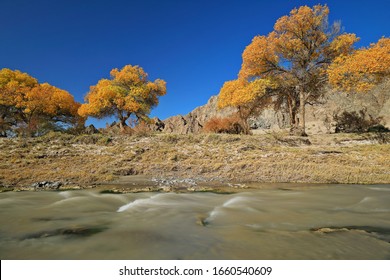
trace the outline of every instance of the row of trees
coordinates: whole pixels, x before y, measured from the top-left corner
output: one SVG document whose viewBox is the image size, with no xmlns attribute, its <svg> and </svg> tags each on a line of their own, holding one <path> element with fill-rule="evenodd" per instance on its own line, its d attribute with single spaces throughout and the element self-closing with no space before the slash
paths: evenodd
<svg viewBox="0 0 390 280">
<path fill-rule="evenodd" d="M 40 135 L 49 130 L 58 130 L 83 128 L 85 120 L 88 116 L 99 118 L 112 115 L 118 116 L 119 124 L 123 130 L 131 117 L 135 121 L 145 120 L 153 107 L 158 104 L 158 98 L 166 93 L 166 83 L 159 79 L 153 82 L 149 81 L 147 74 L 141 67 L 128 65 L 119 70 L 114 68 L 111 72 L 111 79 L 101 79 L 95 86 L 91 86 L 89 93 L 85 97 L 86 104 L 79 104 L 70 93 L 46 83 L 40 84 L 36 79 L 25 73 L 4 68 L 0 72 L 0 136 L 6 136 L 10 134 L 17 135 Z"/>
<path fill-rule="evenodd" d="M 245 49 L 242 55 L 243 61 L 237 80 L 227 81 L 220 90 L 217 107 L 222 108 L 230 106 L 236 107 L 244 129 L 249 132 L 247 121 L 248 117 L 268 106 L 273 106 L 277 110 L 285 109 L 289 112 L 291 129 L 294 134 L 305 135 L 305 106 L 318 100 L 324 93 L 328 85 L 344 91 L 366 91 L 390 74 L 390 38 L 381 38 L 376 44 L 372 44 L 369 48 L 355 49 L 354 44 L 359 40 L 355 34 L 341 33 L 340 23 L 328 24 L 329 8 L 325 5 L 317 5 L 312 8 L 305 6 L 292 10 L 288 16 L 284 16 L 277 20 L 274 26 L 274 30 L 266 36 L 256 36 Z"/>
<path fill-rule="evenodd" d="M 317 5 L 312 8 L 305 6 L 292 10 L 288 16 L 284 16 L 277 20 L 273 31 L 266 36 L 256 36 L 242 53 L 243 63 L 236 80 L 226 82 L 221 89 L 218 100 L 218 108 L 232 106 L 237 108 L 244 132 L 249 132 L 247 119 L 269 105 L 277 110 L 286 109 L 290 117 L 291 132 L 305 136 L 305 105 L 315 103 L 324 93 L 324 89 L 329 85 L 345 91 L 366 91 L 390 74 L 390 38 L 383 38 L 369 47 L 356 50 L 353 45 L 359 40 L 355 34 L 341 33 L 340 23 L 328 24 L 329 8 L 325 5 Z M 140 67 L 128 65 L 120 69 L 114 69 L 110 72 L 111 78 L 99 80 L 97 84 L 91 87 L 85 98 L 86 104 L 77 103 L 71 94 L 46 83 L 40 85 L 37 80 L 25 73 L 8 69 L 0 69 L 0 135 L 5 136 L 10 132 L 18 134 L 26 132 L 31 135 L 37 135 L 48 129 L 62 129 L 66 127 L 84 126 L 85 119 L 89 116 L 99 118 L 114 115 L 118 118 L 121 129 L 125 129 L 131 119 L 135 123 L 146 119 L 152 108 L 158 104 L 159 97 L 166 94 L 166 82 L 160 79 L 149 81 L 147 73 Z"/>
</svg>

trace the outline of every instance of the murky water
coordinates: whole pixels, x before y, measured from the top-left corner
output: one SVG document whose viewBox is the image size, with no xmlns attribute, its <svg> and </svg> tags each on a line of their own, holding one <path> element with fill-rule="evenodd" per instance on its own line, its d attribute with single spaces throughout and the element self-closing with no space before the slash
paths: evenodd
<svg viewBox="0 0 390 280">
<path fill-rule="evenodd" d="M 185 194 L 167 193 L 101 194 L 95 191 L 39 192 L 0 193 L 0 259 L 7 259 L 390 259 L 390 185 L 367 186 L 349 185 L 330 185 L 306 189 L 287 190 L 275 189 L 258 190 L 229 195 L 206 193 L 191 193 Z"/>
</svg>

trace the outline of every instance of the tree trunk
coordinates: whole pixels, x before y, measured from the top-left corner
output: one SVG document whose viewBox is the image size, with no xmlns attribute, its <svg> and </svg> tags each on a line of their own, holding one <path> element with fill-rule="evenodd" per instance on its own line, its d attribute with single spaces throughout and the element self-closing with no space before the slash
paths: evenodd
<svg viewBox="0 0 390 280">
<path fill-rule="evenodd" d="M 121 110 L 120 109 L 117 113 L 117 114 L 119 121 L 118 126 L 119 124 L 120 131 L 121 133 L 125 133 L 129 126 L 128 127 L 127 121 L 130 117 L 131 113 Z"/>
<path fill-rule="evenodd" d="M 295 99 L 295 96 L 292 96 L 288 98 L 289 111 L 290 121 L 290 134 L 294 135 L 299 133 L 300 128 L 299 127 L 300 122 L 299 115 L 300 103 L 298 102 L 300 101 Z"/>
<path fill-rule="evenodd" d="M 120 131 L 123 132 L 124 132 L 126 127 L 127 127 L 126 119 L 127 121 L 127 119 L 123 117 L 120 117 L 119 119 L 119 123 Z"/>
<path fill-rule="evenodd" d="M 238 119 L 239 117 L 241 128 L 244 130 L 240 133 L 246 134 L 250 134 L 250 129 L 247 119 L 248 121 L 248 114 L 246 114 L 242 111 L 245 109 L 242 109 L 239 105 L 238 108 Z"/>
<path fill-rule="evenodd" d="M 300 136 L 307 136 L 306 132 L 305 131 L 305 108 L 306 98 L 305 93 L 302 88 L 301 90 L 300 88 L 299 98 L 300 96 L 300 109 L 300 127 L 298 132 Z"/>
<path fill-rule="evenodd" d="M 290 129 L 293 129 L 295 125 L 295 116 L 293 106 L 293 102 L 291 98 L 289 97 L 287 98 L 288 104 L 289 113 L 290 121 Z"/>
</svg>

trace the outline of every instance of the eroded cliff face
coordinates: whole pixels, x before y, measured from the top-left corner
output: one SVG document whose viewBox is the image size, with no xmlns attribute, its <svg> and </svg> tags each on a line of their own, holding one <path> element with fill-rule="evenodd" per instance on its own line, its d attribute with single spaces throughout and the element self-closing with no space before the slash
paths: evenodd
<svg viewBox="0 0 390 280">
<path fill-rule="evenodd" d="M 171 117 L 162 121 L 158 119 L 153 119 L 152 130 L 158 130 L 164 132 L 182 134 L 197 133 L 201 132 L 205 123 L 210 119 L 214 117 L 226 117 L 232 115 L 236 110 L 233 108 L 229 108 L 218 110 L 217 105 L 217 96 L 212 96 L 205 105 L 196 108 L 188 114 L 184 116 L 180 115 Z M 160 126 L 160 129 L 157 128 Z"/>
<path fill-rule="evenodd" d="M 329 89 L 317 103 L 312 105 L 306 105 L 306 130 L 308 134 L 316 134 L 331 133 L 335 132 L 336 125 L 335 116 L 340 115 L 344 112 L 357 112 L 364 111 L 367 118 L 382 119 L 381 123 L 390 129 L 390 80 L 379 85 L 369 92 L 365 93 L 351 93 L 349 94 Z M 201 132 L 205 123 L 210 119 L 214 117 L 226 117 L 236 112 L 235 108 L 228 108 L 221 110 L 217 110 L 217 96 L 212 96 L 206 104 L 196 108 L 191 112 L 184 116 L 174 116 L 162 121 L 154 118 L 156 124 L 151 126 L 154 130 L 158 130 L 164 132 L 182 134 L 197 133 Z M 249 119 L 249 123 L 252 129 L 256 132 L 260 132 L 277 131 L 283 129 L 288 129 L 290 121 L 287 111 L 276 111 L 271 108 L 267 108 L 259 115 Z"/>
<path fill-rule="evenodd" d="M 356 112 L 359 116 L 361 111 L 365 113 L 366 119 L 381 119 L 380 123 L 390 129 L 390 80 L 379 85 L 369 92 L 365 93 L 346 93 L 333 90 L 328 90 L 320 102 L 320 103 L 312 106 L 306 105 L 307 111 L 306 127 L 308 133 L 314 134 L 331 133 L 335 132 L 336 125 L 335 116 L 339 116 L 344 112 Z"/>
</svg>

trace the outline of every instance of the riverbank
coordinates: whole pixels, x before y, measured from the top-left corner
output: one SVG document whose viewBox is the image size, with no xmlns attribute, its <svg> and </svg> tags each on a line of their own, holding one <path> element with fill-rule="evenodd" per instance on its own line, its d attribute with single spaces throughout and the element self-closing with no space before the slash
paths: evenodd
<svg viewBox="0 0 390 280">
<path fill-rule="evenodd" d="M 237 135 L 203 134 L 191 135 L 157 134 L 138 136 L 85 135 L 77 136 L 52 133 L 42 137 L 0 139 L 0 185 L 2 191 L 16 190 L 65 189 L 100 188 L 107 191 L 129 192 L 146 191 L 207 191 L 222 187 L 224 191 L 241 189 L 250 186 L 249 182 L 261 182 L 274 183 L 279 182 L 312 183 L 367 184 L 390 184 L 390 153 L 389 134 L 337 134 L 315 135 L 307 137 L 296 137 L 281 133 L 258 135 Z"/>
</svg>

